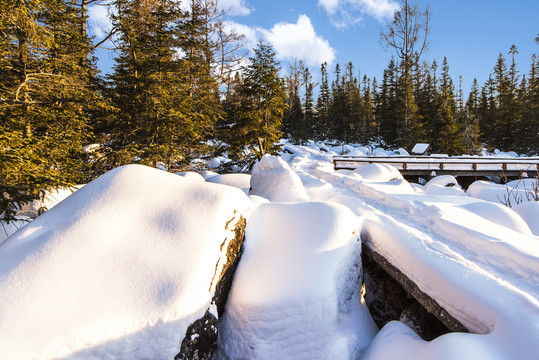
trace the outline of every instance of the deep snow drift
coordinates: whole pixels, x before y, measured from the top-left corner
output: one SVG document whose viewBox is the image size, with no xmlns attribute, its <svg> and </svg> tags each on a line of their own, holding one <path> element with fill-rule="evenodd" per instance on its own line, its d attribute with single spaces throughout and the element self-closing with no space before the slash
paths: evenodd
<svg viewBox="0 0 539 360">
<path fill-rule="evenodd" d="M 280 157 L 264 157 L 251 174 L 218 175 L 211 172 L 172 174 L 137 166 L 116 169 L 84 187 L 0 245 L 0 347 L 2 356 L 11 359 L 37 358 L 102 359 L 109 358 L 170 359 L 177 353 L 187 325 L 206 310 L 212 291 L 207 291 L 223 239 L 228 235 L 221 225 L 240 213 L 248 217 L 244 256 L 240 262 L 219 336 L 218 358 L 347 359 L 536 359 L 539 352 L 539 242 L 539 205 L 527 197 L 532 181 L 509 184 L 511 195 L 523 195 L 511 210 L 500 203 L 509 188 L 486 182 L 477 182 L 466 192 L 458 186 L 458 177 L 436 177 L 423 186 L 406 182 L 395 168 L 385 165 L 367 165 L 354 171 L 335 171 L 331 161 L 337 153 L 395 155 L 381 149 L 308 143 L 305 147 L 286 144 Z M 475 334 L 452 333 L 426 343 L 402 322 L 391 322 L 377 333 L 359 293 L 360 265 L 358 239 L 359 234 L 370 247 L 390 261 Z"/>
</svg>

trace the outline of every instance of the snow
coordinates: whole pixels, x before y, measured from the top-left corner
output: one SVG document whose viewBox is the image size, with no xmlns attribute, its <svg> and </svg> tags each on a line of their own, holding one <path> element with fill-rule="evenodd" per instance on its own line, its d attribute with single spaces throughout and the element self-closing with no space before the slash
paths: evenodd
<svg viewBox="0 0 539 360">
<path fill-rule="evenodd" d="M 225 223 L 248 211 L 250 202 L 245 194 L 236 188 L 184 179 L 166 172 L 137 165 L 131 165 L 113 170 L 92 182 L 16 233 L 0 245 L 0 348 L 4 359 L 46 359 L 59 358 L 80 359 L 95 358 L 170 359 L 177 353 L 187 326 L 207 309 L 212 295 L 210 287 L 223 241 L 232 235 L 232 229 L 225 229 Z"/>
<path fill-rule="evenodd" d="M 402 175 L 392 166 L 385 164 L 369 164 L 360 166 L 356 169 L 352 171 L 359 175 L 366 180 L 376 181 L 387 182 L 394 179 L 403 179 Z"/>
<path fill-rule="evenodd" d="M 210 177 L 206 178 L 206 182 L 216 183 L 236 187 L 248 194 L 250 187 L 251 175 L 247 174 L 225 174 L 223 175 L 217 175 Z"/>
<path fill-rule="evenodd" d="M 469 196 L 489 201 L 511 206 L 530 201 L 535 201 L 539 196 L 537 189 L 537 180 L 531 179 L 522 179 L 520 180 L 512 181 L 504 185 L 480 180 L 473 183 L 468 187 L 467 194 Z"/>
<path fill-rule="evenodd" d="M 437 176 L 428 181 L 424 186 L 423 189 L 426 194 L 433 195 L 463 196 L 465 196 L 465 193 L 454 177 L 450 175 L 440 175 L 442 176 Z"/>
<path fill-rule="evenodd" d="M 296 173 L 292 171 L 287 163 L 278 157 L 268 155 L 264 155 L 260 161 L 253 168 L 250 183 L 251 190 L 250 194 L 261 196 L 266 198 L 271 201 L 278 202 L 307 201 L 309 199 L 302 183 L 300 179 Z"/>
<path fill-rule="evenodd" d="M 11 235 L 24 226 L 30 221 L 38 216 L 40 209 L 50 210 L 57 204 L 82 187 L 82 185 L 79 185 L 72 188 L 60 188 L 45 192 L 43 199 L 39 200 L 35 200 L 30 203 L 23 206 L 16 217 L 19 219 L 9 223 L 2 222 L 0 226 L 0 244 Z"/>
<path fill-rule="evenodd" d="M 376 329 L 366 307 L 361 301 L 359 278 L 361 269 L 359 233 L 358 228 L 360 221 L 351 211 L 342 205 L 314 202 L 304 202 L 296 204 L 270 203 L 262 205 L 253 211 L 247 226 L 244 252 L 233 283 L 226 310 L 219 329 L 219 353 L 216 359 L 355 359 L 374 336 Z"/>
<path fill-rule="evenodd" d="M 353 145 L 331 145 L 309 142 L 304 147 L 285 142 L 280 157 L 266 155 L 254 167 L 251 174 L 219 174 L 209 171 L 183 173 L 178 176 L 140 166 L 129 166 L 114 170 L 81 189 L 0 244 L 0 347 L 3 359 L 37 358 L 101 359 L 110 358 L 150 359 L 173 358 L 188 324 L 206 311 L 212 292 L 207 290 L 220 252 L 219 247 L 229 232 L 221 226 L 239 212 L 247 218 L 244 252 L 236 272 L 225 313 L 220 321 L 217 359 L 326 359 L 409 360 L 452 359 L 535 360 L 539 351 L 539 202 L 534 200 L 534 179 L 520 180 L 503 185 L 477 180 L 464 192 L 453 176 L 436 176 L 423 186 L 406 181 L 395 166 L 379 164 L 366 164 L 353 171 L 333 169 L 332 156 L 339 154 L 362 156 L 370 154 L 390 159 L 405 152 Z M 362 300 L 357 279 L 361 276 L 360 235 L 365 244 L 386 259 L 472 332 L 447 334 L 426 342 L 403 322 L 394 321 L 377 330 Z M 517 154 L 497 152 L 479 158 L 487 163 L 488 156 L 514 158 Z M 436 162 L 440 159 L 426 158 L 423 162 Z M 512 208 L 503 205 L 509 198 Z"/>
<path fill-rule="evenodd" d="M 184 172 L 178 172 L 174 174 L 191 180 L 203 182 L 205 179 L 202 175 L 197 172 L 191 171 L 188 171 Z"/>
<path fill-rule="evenodd" d="M 430 144 L 424 143 L 419 143 L 415 144 L 411 152 L 413 153 L 411 154 L 425 154 L 426 152 L 430 146 Z"/>
<path fill-rule="evenodd" d="M 511 207 L 527 224 L 534 235 L 539 236 L 539 201 L 532 201 L 530 202 L 522 203 L 518 205 Z"/>
</svg>

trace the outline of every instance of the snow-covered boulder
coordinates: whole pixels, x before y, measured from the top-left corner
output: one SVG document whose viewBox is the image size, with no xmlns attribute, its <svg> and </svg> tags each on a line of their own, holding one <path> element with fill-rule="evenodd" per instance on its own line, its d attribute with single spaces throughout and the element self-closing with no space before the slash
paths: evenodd
<svg viewBox="0 0 539 360">
<path fill-rule="evenodd" d="M 355 169 L 353 172 L 360 175 L 364 179 L 370 181 L 385 182 L 396 179 L 403 179 L 402 174 L 394 167 L 390 165 L 384 164 L 365 164 L 367 165 L 362 165 Z"/>
<path fill-rule="evenodd" d="M 526 235 L 531 235 L 532 233 L 526 222 L 514 211 L 510 208 L 499 204 L 486 201 L 477 201 L 461 205 L 459 207 L 466 210 L 475 215 L 477 215 L 494 223 L 508 228 Z"/>
<path fill-rule="evenodd" d="M 244 254 L 236 272 L 224 315 L 221 319 L 216 359 L 357 359 L 361 349 L 368 344 L 376 332 L 376 328 L 361 298 L 361 246 L 358 233 L 359 219 L 348 209 L 342 205 L 316 202 L 307 202 L 295 204 L 271 203 L 261 205 L 253 211 L 247 225 Z"/>
<path fill-rule="evenodd" d="M 222 311 L 223 304 L 213 304 L 218 296 L 226 300 L 226 292 L 218 283 L 233 262 L 242 240 L 241 226 L 251 203 L 241 190 L 230 187 L 187 180 L 169 173 L 138 165 L 129 165 L 110 171 L 79 190 L 0 244 L 0 354 L 4 359 L 89 359 L 172 359 L 177 352 L 189 325 L 202 316 Z M 188 340 L 196 340 L 199 335 L 191 333 Z"/>
<path fill-rule="evenodd" d="M 461 188 L 456 178 L 450 175 L 441 175 L 435 177 L 431 179 L 423 186 L 425 186 L 425 190 L 427 193 L 430 186 L 437 185 L 445 187 L 454 187 Z"/>
<path fill-rule="evenodd" d="M 250 187 L 251 175 L 247 174 L 239 173 L 232 173 L 228 174 L 218 175 L 206 178 L 206 182 L 214 183 L 236 187 L 248 194 Z"/>
<path fill-rule="evenodd" d="M 527 224 L 534 235 L 539 236 L 539 201 L 532 201 L 513 206 L 512 208 L 515 212 L 521 216 L 521 217 Z"/>
<path fill-rule="evenodd" d="M 213 171 L 208 170 L 204 170 L 202 171 L 197 171 L 197 173 L 198 173 L 205 179 L 219 175 L 219 174 Z"/>
<path fill-rule="evenodd" d="M 537 184 L 535 179 L 522 179 L 520 180 L 512 181 L 504 185 L 483 181 L 476 181 L 470 185 L 466 193 L 469 196 L 479 198 L 483 200 L 499 203 L 511 206 L 517 205 L 524 202 L 533 201 L 536 199 L 537 193 L 536 195 Z"/>
<path fill-rule="evenodd" d="M 251 176 L 250 185 L 251 189 L 250 194 L 264 197 L 271 201 L 278 202 L 295 202 L 308 201 L 309 198 L 300 178 L 294 171 L 292 171 L 287 163 L 279 157 L 268 155 L 264 155 L 260 161 L 254 165 Z"/>
<path fill-rule="evenodd" d="M 197 172 L 192 171 L 188 171 L 184 172 L 178 172 L 174 174 L 185 178 L 188 179 L 196 181 L 201 181 L 201 182 L 205 181 L 203 176 Z"/>
</svg>

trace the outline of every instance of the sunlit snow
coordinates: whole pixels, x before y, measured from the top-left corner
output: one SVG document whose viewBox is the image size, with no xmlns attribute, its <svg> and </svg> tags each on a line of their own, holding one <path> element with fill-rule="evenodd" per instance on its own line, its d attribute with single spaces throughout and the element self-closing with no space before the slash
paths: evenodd
<svg viewBox="0 0 539 360">
<path fill-rule="evenodd" d="M 423 185 L 408 183 L 395 168 L 387 165 L 365 165 L 355 170 L 333 170 L 332 156 L 339 154 L 393 156 L 404 152 L 360 146 L 311 143 L 301 146 L 284 142 L 281 157 L 265 156 L 249 174 L 220 175 L 210 171 L 173 174 L 140 166 L 118 168 L 82 188 L 0 244 L 0 357 L 8 359 L 120 359 L 173 359 L 188 325 L 206 310 L 210 296 L 207 286 L 226 231 L 221 227 L 239 210 L 247 219 L 245 250 L 236 273 L 225 314 L 221 321 L 216 359 L 482 359 L 536 359 L 539 352 L 539 208 L 532 178 L 503 185 L 477 180 L 466 190 L 458 186 L 459 177 L 438 176 Z M 402 322 L 391 322 L 381 329 L 376 329 L 359 293 L 361 272 L 360 238 L 394 265 L 473 333 L 449 333 L 427 343 Z M 212 164 L 226 161 L 218 157 Z"/>
</svg>

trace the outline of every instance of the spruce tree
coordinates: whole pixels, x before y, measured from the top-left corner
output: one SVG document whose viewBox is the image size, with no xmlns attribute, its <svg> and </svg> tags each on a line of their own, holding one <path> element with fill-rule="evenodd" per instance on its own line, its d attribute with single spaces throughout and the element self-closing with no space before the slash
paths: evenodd
<svg viewBox="0 0 539 360">
<path fill-rule="evenodd" d="M 312 76 L 308 67 L 306 66 L 303 71 L 303 83 L 305 88 L 304 95 L 303 104 L 304 114 L 304 118 L 303 122 L 305 126 L 305 135 L 307 139 L 315 139 L 316 135 L 315 128 L 316 130 L 315 120 L 316 122 L 315 114 L 313 94 L 315 85 L 313 82 Z"/>
<path fill-rule="evenodd" d="M 480 91 L 477 79 L 474 79 L 468 98 L 465 105 L 464 112 L 463 145 L 467 153 L 471 155 L 475 153 L 479 145 L 479 121 L 480 115 L 479 111 L 480 103 Z"/>
<path fill-rule="evenodd" d="M 533 55 L 528 78 L 523 80 L 520 93 L 523 105 L 522 112 L 522 116 L 516 124 L 515 140 L 516 150 L 529 155 L 539 155 L 539 65 L 536 55 Z"/>
<path fill-rule="evenodd" d="M 283 132 L 291 137 L 291 138 L 300 142 L 306 140 L 304 117 L 300 96 L 300 88 L 302 85 L 302 76 L 304 65 L 301 61 L 299 63 L 296 59 L 289 67 L 290 72 L 286 79 L 287 109 L 284 115 L 283 122 Z"/>
<path fill-rule="evenodd" d="M 376 136 L 377 130 L 377 126 L 374 115 L 373 106 L 374 102 L 373 97 L 373 92 L 371 89 L 371 82 L 366 75 L 363 78 L 363 82 L 361 98 L 361 121 L 363 126 L 363 130 L 359 137 L 359 141 L 363 144 L 366 144 Z"/>
<path fill-rule="evenodd" d="M 254 152 L 259 160 L 264 154 L 275 152 L 277 148 L 275 144 L 281 135 L 282 119 L 287 108 L 286 99 L 286 90 L 284 80 L 279 77 L 280 67 L 272 47 L 260 40 L 254 52 L 254 56 L 249 58 L 250 62 L 244 69 L 244 78 L 239 88 L 241 103 L 234 113 L 236 122 L 231 129 L 233 135 L 232 152 L 244 157 L 244 149 L 246 148 Z"/>
<path fill-rule="evenodd" d="M 396 120 L 396 96 L 397 84 L 396 67 L 394 59 L 392 57 L 384 71 L 381 88 L 375 111 L 379 128 L 380 137 L 384 144 L 388 146 L 392 146 L 396 145 L 398 137 L 398 126 Z"/>
<path fill-rule="evenodd" d="M 328 130 L 329 126 L 329 117 L 330 95 L 331 97 L 328 79 L 327 68 L 328 64 L 325 62 L 321 64 L 320 72 L 321 80 L 319 94 L 317 99 L 316 110 L 316 126 L 315 128 L 316 138 L 321 139 L 328 139 L 330 134 Z"/>
<path fill-rule="evenodd" d="M 217 104 L 218 94 L 213 87 L 203 40 L 203 33 L 196 8 L 189 14 L 183 12 L 174 0 L 163 0 L 158 2 L 115 0 L 116 13 L 112 18 L 114 26 L 118 29 L 118 55 L 113 73 L 109 78 L 112 84 L 112 99 L 118 110 L 115 119 L 111 158 L 113 165 L 136 162 L 154 166 L 159 162 L 165 163 L 169 168 L 180 167 L 188 163 L 189 158 L 197 156 L 205 150 L 204 143 L 216 120 L 215 112 L 220 111 Z M 183 52 L 183 57 L 178 52 L 178 48 Z"/>
<path fill-rule="evenodd" d="M 500 53 L 497 60 L 494 70 L 493 84 L 495 91 L 496 112 L 493 118 L 493 140 L 492 145 L 502 150 L 510 150 L 513 144 L 512 135 L 512 115 L 510 112 L 512 100 L 510 79 L 509 78 L 506 63 L 504 56 Z"/>
<path fill-rule="evenodd" d="M 449 66 L 445 56 L 442 65 L 442 71 L 437 99 L 437 113 L 434 120 L 432 137 L 431 138 L 431 146 L 434 151 L 441 152 L 451 155 L 461 155 L 464 151 L 462 144 L 462 133 L 457 123 L 456 116 L 457 105 L 454 96 L 454 85 L 449 73 Z"/>
<path fill-rule="evenodd" d="M 3 180 L 0 186 L 0 211 L 4 219 L 12 220 L 22 203 L 38 198 L 47 189 L 71 185 L 83 180 L 82 168 L 83 164 L 82 146 L 86 141 L 89 131 L 89 117 L 92 111 L 102 105 L 102 100 L 96 90 L 91 86 L 90 79 L 96 72 L 91 56 L 90 40 L 80 30 L 86 20 L 72 1 L 57 0 L 27 1 L 18 0 L 12 2 L 0 1 L 0 148 L 9 150 L 0 152 L 0 176 Z"/>
</svg>

